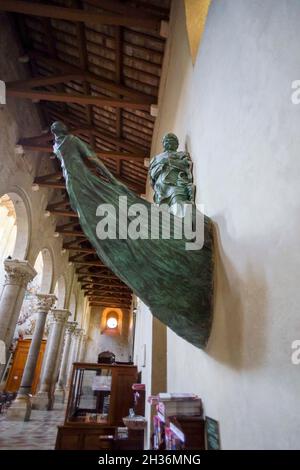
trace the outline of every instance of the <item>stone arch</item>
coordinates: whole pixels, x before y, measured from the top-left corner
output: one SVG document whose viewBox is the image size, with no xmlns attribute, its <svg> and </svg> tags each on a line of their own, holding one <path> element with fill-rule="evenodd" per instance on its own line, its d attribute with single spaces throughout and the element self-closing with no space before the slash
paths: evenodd
<svg viewBox="0 0 300 470">
<path fill-rule="evenodd" d="M 56 295 L 57 299 L 55 306 L 55 307 L 59 309 L 63 309 L 65 308 L 66 296 L 66 282 L 65 278 L 62 274 L 57 280 L 54 290 L 54 294 Z"/>
<path fill-rule="evenodd" d="M 47 248 L 44 248 L 39 251 L 35 261 L 34 267 L 37 273 L 35 280 L 35 284 L 37 285 L 39 292 L 47 294 L 52 292 L 53 278 L 54 265 L 52 252 Z"/>
<path fill-rule="evenodd" d="M 0 237 L 1 241 L 0 256 L 0 280 L 2 281 L 4 277 L 4 270 L 3 263 L 5 258 L 9 257 L 21 260 L 26 259 L 28 251 L 30 236 L 30 215 L 29 206 L 25 195 L 17 188 L 14 189 L 4 194 L 0 198 Z"/>
<path fill-rule="evenodd" d="M 7 211 L 7 217 L 11 217 L 15 220 L 16 232 L 14 236 L 14 241 L 13 246 L 10 247 L 10 252 L 6 255 L 21 260 L 26 259 L 28 251 L 30 236 L 30 213 L 27 198 L 19 188 L 14 188 L 13 190 L 3 194 L 0 200 L 0 206 Z"/>
</svg>

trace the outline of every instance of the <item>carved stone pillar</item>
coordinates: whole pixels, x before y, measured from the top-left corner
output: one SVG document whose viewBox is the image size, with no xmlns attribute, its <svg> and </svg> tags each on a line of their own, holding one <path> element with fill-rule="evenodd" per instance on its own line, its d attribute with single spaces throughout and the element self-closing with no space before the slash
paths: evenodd
<svg viewBox="0 0 300 470">
<path fill-rule="evenodd" d="M 64 336 L 67 320 L 70 314 L 69 310 L 61 309 L 52 309 L 52 324 L 50 338 L 48 339 L 45 356 L 45 363 L 42 372 L 40 389 L 34 400 L 34 407 L 41 410 L 52 409 L 54 394 L 53 385 L 56 365 L 61 343 Z"/>
<path fill-rule="evenodd" d="M 61 364 L 60 368 L 58 381 L 56 385 L 55 394 L 55 400 L 61 401 L 63 404 L 65 397 L 66 375 L 67 371 L 68 359 L 69 361 L 71 342 L 72 336 L 77 326 L 77 322 L 68 322 L 66 328 L 65 339 Z"/>
<path fill-rule="evenodd" d="M 36 273 L 35 269 L 32 267 L 28 261 L 22 261 L 10 259 L 4 260 L 5 279 L 0 298 L 0 340 L 4 341 L 7 351 L 9 348 L 12 341 L 14 332 L 24 298 L 25 293 L 28 283 L 35 277 Z M 0 365 L 0 378 L 4 367 Z"/>
<path fill-rule="evenodd" d="M 71 346 L 70 356 L 69 359 L 67 373 L 67 377 L 66 388 L 69 389 L 70 385 L 71 377 L 72 375 L 73 363 L 77 361 L 79 344 L 81 335 L 82 335 L 83 330 L 80 328 L 76 328 L 73 334 Z"/>
<path fill-rule="evenodd" d="M 82 334 L 80 346 L 78 358 L 78 362 L 83 362 L 84 360 L 86 349 L 86 347 L 88 335 L 84 334 Z"/>
<path fill-rule="evenodd" d="M 56 301 L 56 296 L 52 294 L 37 294 L 37 314 L 34 332 L 26 362 L 20 388 L 16 399 L 12 406 L 7 410 L 7 419 L 21 420 L 28 421 L 31 413 L 31 402 L 30 395 L 35 373 L 35 370 L 38 358 L 43 337 L 46 320 L 47 315 L 50 309 Z"/>
</svg>

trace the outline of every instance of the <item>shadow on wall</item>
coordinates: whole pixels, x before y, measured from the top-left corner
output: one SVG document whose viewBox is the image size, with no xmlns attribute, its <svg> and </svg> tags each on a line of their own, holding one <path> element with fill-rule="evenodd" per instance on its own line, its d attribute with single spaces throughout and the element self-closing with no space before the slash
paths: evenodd
<svg viewBox="0 0 300 470">
<path fill-rule="evenodd" d="M 237 272 L 223 250 L 220 234 L 221 227 L 223 240 L 226 233 L 226 220 L 222 217 L 214 217 L 215 262 L 214 313 L 212 330 L 208 345 L 205 352 L 217 361 L 223 363 L 237 370 L 256 369 L 263 363 L 266 349 L 266 313 L 267 309 L 266 284 L 264 273 L 257 272 L 257 268 L 249 264 L 243 274 Z M 247 252 L 247 246 L 237 246 L 243 257 Z M 252 239 L 251 246 L 254 244 Z M 227 245 L 231 244 L 227 241 Z"/>
</svg>

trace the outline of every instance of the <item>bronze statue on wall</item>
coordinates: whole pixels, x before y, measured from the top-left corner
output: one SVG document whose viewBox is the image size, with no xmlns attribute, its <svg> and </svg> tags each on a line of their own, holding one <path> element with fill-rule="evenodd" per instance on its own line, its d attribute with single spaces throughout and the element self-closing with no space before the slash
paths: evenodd
<svg viewBox="0 0 300 470">
<path fill-rule="evenodd" d="M 186 250 L 187 240 L 184 233 L 179 239 L 177 230 L 183 229 L 185 203 L 195 209 L 190 156 L 186 153 L 177 151 L 178 139 L 174 134 L 167 134 L 163 140 L 164 152 L 153 159 L 150 165 L 150 177 L 155 192 L 153 204 L 139 197 L 114 177 L 88 145 L 79 138 L 69 134 L 64 123 L 56 122 L 50 127 L 55 139 L 54 152 L 60 160 L 72 208 L 77 212 L 82 229 L 89 240 L 96 250 L 99 257 L 150 309 L 153 315 L 180 336 L 197 347 L 204 348 L 208 342 L 212 321 L 213 274 L 213 246 L 212 225 L 210 219 L 203 216 L 204 241 L 201 249 Z M 112 209 L 106 216 L 106 223 L 116 227 L 116 238 L 107 237 L 99 239 L 97 209 L 102 204 L 110 205 Z M 150 216 L 139 219 L 139 238 L 121 236 L 125 224 L 128 228 L 137 223 L 129 209 L 137 208 Z M 173 226 L 169 238 L 162 237 L 168 216 Z M 93 161 L 97 169 L 98 175 L 93 174 L 84 162 L 87 157 Z M 153 238 L 153 220 L 159 221 L 159 238 Z M 159 207 L 164 203 L 170 208 L 168 214 Z M 126 198 L 127 207 L 120 206 L 120 198 Z"/>
<path fill-rule="evenodd" d="M 180 216 L 184 215 L 183 211 L 184 204 L 194 203 L 194 197 L 195 195 L 192 172 L 192 164 L 190 156 L 187 152 L 178 152 L 177 149 L 179 145 L 178 139 L 175 134 L 167 133 L 162 140 L 164 152 L 154 157 L 150 162 L 149 171 L 150 180 L 154 191 L 154 195 L 153 200 L 157 205 L 166 204 L 170 207 L 170 211 L 175 215 Z"/>
</svg>

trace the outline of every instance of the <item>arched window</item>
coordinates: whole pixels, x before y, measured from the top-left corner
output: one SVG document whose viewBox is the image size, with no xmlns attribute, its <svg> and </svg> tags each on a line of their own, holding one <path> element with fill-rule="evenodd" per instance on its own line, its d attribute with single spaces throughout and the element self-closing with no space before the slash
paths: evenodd
<svg viewBox="0 0 300 470">
<path fill-rule="evenodd" d="M 123 314 L 122 310 L 118 308 L 105 308 L 102 313 L 101 316 L 101 321 L 100 328 L 102 333 L 105 334 L 110 334 L 108 335 L 115 334 L 120 335 L 122 334 Z"/>
</svg>

